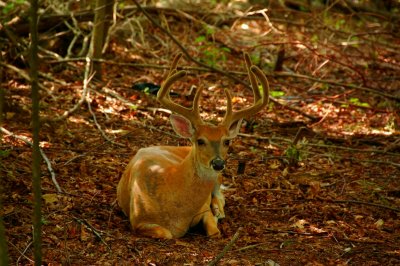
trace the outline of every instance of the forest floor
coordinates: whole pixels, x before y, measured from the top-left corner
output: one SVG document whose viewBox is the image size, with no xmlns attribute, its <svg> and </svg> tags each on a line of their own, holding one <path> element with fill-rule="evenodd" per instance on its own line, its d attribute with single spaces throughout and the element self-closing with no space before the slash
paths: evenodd
<svg viewBox="0 0 400 266">
<path fill-rule="evenodd" d="M 62 193 L 58 193 L 47 164 L 42 164 L 43 212 L 43 249 L 45 265 L 205 265 L 221 254 L 220 265 L 400 265 L 400 190 L 399 99 L 400 39 L 386 34 L 390 25 L 381 17 L 366 21 L 350 15 L 327 15 L 322 22 L 315 14 L 278 8 L 268 12 L 269 21 L 256 12 L 246 19 L 234 17 L 212 28 L 201 14 L 194 12 L 189 17 L 173 11 L 153 11 L 194 58 L 223 69 L 246 81 L 242 51 L 249 52 L 255 63 L 263 68 L 270 82 L 271 95 L 277 100 L 245 123 L 240 134 L 232 143 L 227 166 L 223 173 L 226 218 L 218 223 L 223 237 L 209 240 L 199 228 L 187 233 L 183 238 L 171 240 L 155 240 L 134 235 L 127 219 L 116 204 L 116 187 L 126 165 L 139 148 L 158 145 L 188 145 L 186 141 L 177 137 L 169 124 L 168 113 L 163 110 L 149 90 L 139 91 L 132 85 L 147 82 L 159 85 L 164 78 L 172 58 L 179 50 L 167 35 L 137 13 L 137 22 L 129 24 L 136 29 L 125 36 L 127 28 L 114 29 L 106 55 L 102 75 L 105 83 L 91 82 L 87 100 L 64 119 L 55 119 L 76 105 L 82 97 L 85 62 L 43 58 L 41 82 L 43 86 L 41 108 L 41 148 L 48 158 Z M 32 265 L 32 148 L 20 138 L 31 139 L 30 116 L 30 88 L 24 78 L 10 70 L 6 75 L 6 99 L 4 128 L 16 135 L 12 136 L 3 133 L 1 147 L 1 175 L 3 179 L 3 214 L 9 246 L 11 265 Z M 186 58 L 181 61 L 180 66 L 191 66 L 189 75 L 175 86 L 176 101 L 188 103 L 185 97 L 193 85 L 205 88 L 201 106 L 205 119 L 213 120 L 223 115 L 226 101 L 222 89 L 228 87 L 234 96 L 235 108 L 241 108 L 252 103 L 251 91 L 229 78 L 217 73 L 200 69 Z M 279 52 L 283 61 L 281 69 L 274 69 Z M 229 251 L 221 252 L 232 241 Z M 383 34 L 368 35 L 373 30 Z"/>
</svg>

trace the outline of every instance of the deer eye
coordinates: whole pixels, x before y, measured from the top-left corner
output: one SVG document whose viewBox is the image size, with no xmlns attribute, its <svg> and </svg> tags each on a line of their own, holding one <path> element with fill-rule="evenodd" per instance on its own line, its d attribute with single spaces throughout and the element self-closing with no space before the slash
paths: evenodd
<svg viewBox="0 0 400 266">
<path fill-rule="evenodd" d="M 206 144 L 204 140 L 203 139 L 199 139 L 198 138 L 197 143 L 199 146 L 204 146 Z"/>
<path fill-rule="evenodd" d="M 223 146 L 229 146 L 230 144 L 230 140 L 224 140 L 223 144 L 225 145 Z"/>
</svg>

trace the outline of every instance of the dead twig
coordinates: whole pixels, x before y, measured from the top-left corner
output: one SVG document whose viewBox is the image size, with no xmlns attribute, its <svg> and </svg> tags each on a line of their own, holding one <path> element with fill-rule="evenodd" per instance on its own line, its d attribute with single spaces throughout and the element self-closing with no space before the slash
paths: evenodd
<svg viewBox="0 0 400 266">
<path fill-rule="evenodd" d="M 314 143 L 307 143 L 308 146 L 326 148 L 330 148 L 344 150 L 356 152 L 375 153 L 385 154 L 394 156 L 398 156 L 398 153 L 386 152 L 385 150 L 369 149 L 360 149 L 347 147 L 335 145 L 320 144 Z"/>
<path fill-rule="evenodd" d="M 344 237 L 332 236 L 337 241 L 355 242 L 356 243 L 373 244 L 382 244 L 386 242 L 382 240 L 361 239 L 347 238 Z"/>
<path fill-rule="evenodd" d="M 20 254 L 20 255 L 17 260 L 16 263 L 16 265 L 20 265 L 19 262 L 22 257 L 23 257 L 31 263 L 33 264 L 34 262 L 35 261 L 25 255 L 26 252 L 33 243 L 34 242 L 30 241 L 25 248 L 24 251 L 19 250 L 19 249 L 16 245 L 11 242 L 8 243 L 15 248 Z"/>
<path fill-rule="evenodd" d="M 102 237 L 100 232 L 96 229 L 88 222 L 86 220 L 82 219 L 79 218 L 74 216 L 74 220 L 78 222 L 79 224 L 83 225 L 90 231 L 106 246 L 110 253 L 112 252 L 111 248 L 110 247 L 105 241 Z"/>
<path fill-rule="evenodd" d="M 57 190 L 57 192 L 61 193 L 63 191 L 62 190 L 58 183 L 56 179 L 55 173 L 51 165 L 51 162 L 41 148 L 39 148 L 42 158 L 44 159 L 47 165 L 47 168 L 50 173 L 52 181 L 55 186 Z M 34 145 L 33 144 L 27 137 L 18 135 L 15 134 L 2 127 L 0 127 L 0 131 L 9 136 L 13 137 L 13 138 L 21 140 L 27 144 L 32 147 Z"/>
<path fill-rule="evenodd" d="M 270 228 L 265 228 L 266 231 L 275 233 L 292 234 L 300 235 L 311 236 L 316 236 L 325 235 L 329 233 L 327 232 L 318 232 L 312 233 L 304 232 L 300 232 L 289 230 L 282 230 Z"/>
<path fill-rule="evenodd" d="M 331 200 L 323 199 L 328 202 L 339 203 L 351 204 L 366 205 L 381 208 L 397 212 L 400 212 L 400 209 L 396 208 L 381 204 L 374 203 L 361 201 L 355 200 Z"/>
<path fill-rule="evenodd" d="M 87 93 L 87 96 L 86 100 L 88 107 L 88 109 L 91 114 L 93 118 L 93 120 L 96 126 L 100 132 L 104 139 L 111 143 L 119 146 L 124 147 L 124 145 L 116 142 L 109 138 L 106 134 L 102 129 L 98 122 L 97 123 L 97 118 L 95 113 L 94 112 L 91 107 L 90 98 L 90 89 Z"/>
<path fill-rule="evenodd" d="M 12 65 L 2 62 L 0 62 L 0 66 L 3 66 L 15 72 L 24 79 L 29 82 L 31 82 L 31 79 L 28 73 L 24 70 L 18 68 Z M 47 92 L 47 93 L 51 94 L 47 88 L 42 85 L 40 83 L 38 84 L 40 89 Z M 47 75 L 43 74 L 41 75 L 45 76 Z"/>
<path fill-rule="evenodd" d="M 259 247 L 265 245 L 269 244 L 267 243 L 257 243 L 259 244 L 254 244 L 250 245 L 234 250 L 235 251 L 244 251 L 250 249 Z M 263 249 L 263 252 L 269 252 L 267 251 L 274 252 L 278 252 L 283 250 L 277 249 Z M 285 252 L 287 251 L 286 249 Z"/>
<path fill-rule="evenodd" d="M 72 108 L 66 111 L 60 116 L 52 120 L 54 122 L 60 121 L 66 118 L 73 113 L 85 102 L 89 88 L 89 83 L 92 78 L 93 78 L 94 74 L 93 72 L 89 77 L 90 71 L 90 63 L 91 61 L 89 57 L 86 57 L 86 62 L 84 78 L 83 87 L 81 98 Z"/>
<path fill-rule="evenodd" d="M 224 248 L 221 253 L 218 254 L 211 262 L 206 265 L 210 266 L 214 266 L 217 265 L 217 264 L 227 252 L 231 249 L 234 244 L 238 239 L 240 234 L 241 228 L 239 228 L 234 235 L 230 241 Z"/>
</svg>

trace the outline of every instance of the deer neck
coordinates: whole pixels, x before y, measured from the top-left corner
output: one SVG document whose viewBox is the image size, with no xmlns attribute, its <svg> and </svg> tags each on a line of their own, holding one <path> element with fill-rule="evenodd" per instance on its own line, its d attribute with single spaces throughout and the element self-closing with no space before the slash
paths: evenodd
<svg viewBox="0 0 400 266">
<path fill-rule="evenodd" d="M 192 147 L 192 148 L 185 161 L 186 161 L 188 169 L 192 169 L 193 172 L 192 172 L 191 176 L 193 176 L 193 181 L 197 182 L 206 183 L 214 182 L 216 181 L 218 177 L 218 173 L 214 170 L 199 163 L 199 161 L 196 157 L 196 152 L 194 147 Z"/>
</svg>

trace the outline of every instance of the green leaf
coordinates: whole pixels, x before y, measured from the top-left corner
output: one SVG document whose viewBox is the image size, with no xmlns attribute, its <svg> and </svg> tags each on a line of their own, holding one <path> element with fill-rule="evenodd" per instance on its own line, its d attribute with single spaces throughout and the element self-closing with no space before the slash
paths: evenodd
<svg viewBox="0 0 400 266">
<path fill-rule="evenodd" d="M 215 32 L 214 28 L 210 26 L 206 26 L 206 33 L 207 35 L 211 35 L 215 33 Z"/>
<path fill-rule="evenodd" d="M 349 101 L 351 103 L 354 105 L 364 107 L 370 107 L 370 105 L 369 104 L 365 102 L 361 102 L 358 98 L 350 98 Z"/>
<path fill-rule="evenodd" d="M 135 111 L 137 110 L 139 106 L 137 105 L 130 105 L 129 108 Z"/>
<path fill-rule="evenodd" d="M 8 14 L 13 8 L 14 10 L 14 5 L 15 7 L 14 3 L 9 3 L 2 9 L 2 13 L 4 14 Z"/>
<path fill-rule="evenodd" d="M 353 104 L 357 104 L 361 102 L 360 101 L 358 98 L 351 98 L 350 97 L 349 102 Z"/>
<path fill-rule="evenodd" d="M 285 92 L 281 91 L 270 91 L 270 96 L 275 97 L 281 97 L 285 95 Z"/>
<path fill-rule="evenodd" d="M 200 36 L 195 39 L 195 43 L 198 43 L 203 42 L 207 39 L 206 38 L 203 34 L 202 36 Z"/>
<path fill-rule="evenodd" d="M 3 157 L 4 158 L 9 156 L 10 152 L 10 150 L 0 150 L 0 157 Z"/>
</svg>

